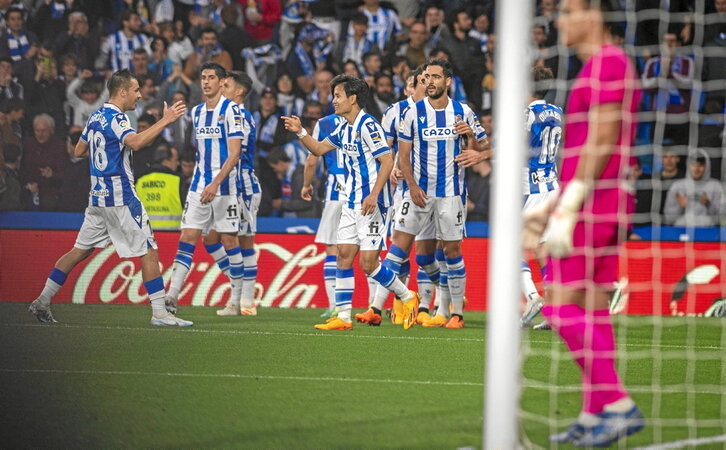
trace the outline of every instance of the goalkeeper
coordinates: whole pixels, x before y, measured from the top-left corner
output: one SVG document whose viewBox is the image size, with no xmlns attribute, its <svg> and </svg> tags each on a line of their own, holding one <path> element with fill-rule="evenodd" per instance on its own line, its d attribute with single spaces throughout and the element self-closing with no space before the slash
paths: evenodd
<svg viewBox="0 0 726 450">
<path fill-rule="evenodd" d="M 565 46 L 573 47 L 584 64 L 573 85 L 565 111 L 564 152 L 560 178 L 562 189 L 560 197 L 544 207 L 525 216 L 524 237 L 525 248 L 535 248 L 546 227 L 551 283 L 542 313 L 564 341 L 582 372 L 583 406 L 578 418 L 565 432 L 549 437 L 553 442 L 570 443 L 580 446 L 606 446 L 643 428 L 645 420 L 625 389 L 615 369 L 615 340 L 608 305 L 618 273 L 618 247 L 627 235 L 627 217 L 633 206 L 633 196 L 623 186 L 631 160 L 629 152 L 633 140 L 639 96 L 634 67 L 623 50 L 611 44 L 607 22 L 619 9 L 617 0 L 563 0 L 558 21 L 559 36 Z"/>
</svg>

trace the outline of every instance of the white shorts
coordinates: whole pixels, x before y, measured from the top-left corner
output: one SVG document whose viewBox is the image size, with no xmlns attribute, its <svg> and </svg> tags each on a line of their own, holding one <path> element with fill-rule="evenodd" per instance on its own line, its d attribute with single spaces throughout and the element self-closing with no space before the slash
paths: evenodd
<svg viewBox="0 0 726 450">
<path fill-rule="evenodd" d="M 395 230 L 403 232 L 417 236 L 417 240 L 431 239 L 434 237 L 439 240 L 448 241 L 459 241 L 463 239 L 464 233 L 464 225 L 466 218 L 466 209 L 461 196 L 439 197 L 428 197 L 424 207 L 417 206 L 410 198 L 410 190 L 404 196 L 394 227 Z M 433 230 L 429 227 L 433 224 Z"/>
<path fill-rule="evenodd" d="M 240 196 L 238 198 L 238 202 L 241 209 L 240 222 L 238 236 L 255 236 L 257 229 L 257 216 L 261 199 L 261 193 L 257 193 L 247 197 Z"/>
<path fill-rule="evenodd" d="M 337 236 L 337 244 L 349 244 L 358 245 L 361 251 L 382 250 L 385 246 L 385 237 L 388 224 L 386 221 L 386 213 L 377 208 L 373 214 L 366 215 L 362 215 L 360 210 L 354 210 L 344 206 L 341 213 L 339 226 Z"/>
<path fill-rule="evenodd" d="M 395 229 L 395 224 L 401 215 L 400 211 L 404 202 L 404 195 L 400 183 L 396 190 L 393 198 L 392 217 L 392 229 Z M 430 240 L 436 239 L 436 233 L 434 221 L 431 220 L 426 222 L 426 223 L 420 232 L 416 234 L 415 241 Z M 410 202 L 410 198 L 406 201 Z M 410 206 L 406 206 L 407 210 Z"/>
<path fill-rule="evenodd" d="M 336 245 L 343 204 L 343 201 L 333 201 L 327 200 L 325 203 L 315 239 L 315 242 L 327 245 Z"/>
<path fill-rule="evenodd" d="M 157 245 L 150 226 L 148 216 L 141 202 L 135 203 L 131 205 L 108 207 L 90 206 L 86 208 L 84 221 L 79 232 L 74 247 L 84 250 L 94 248 L 105 248 L 112 242 L 119 257 L 125 258 L 145 256 L 150 248 L 156 249 Z"/>
<path fill-rule="evenodd" d="M 188 194 L 181 223 L 181 229 L 189 228 L 206 231 L 213 229 L 221 233 L 238 233 L 239 229 L 239 206 L 236 195 L 216 196 L 210 203 L 204 204 L 201 203 L 199 193 L 190 191 Z"/>
<path fill-rule="evenodd" d="M 554 198 L 558 197 L 559 193 L 559 190 L 555 190 L 542 193 L 526 195 L 526 198 L 522 210 L 523 213 L 525 213 L 536 210 L 540 208 Z M 543 243 L 547 241 L 547 234 L 546 232 L 542 234 L 540 239 L 540 243 Z"/>
</svg>

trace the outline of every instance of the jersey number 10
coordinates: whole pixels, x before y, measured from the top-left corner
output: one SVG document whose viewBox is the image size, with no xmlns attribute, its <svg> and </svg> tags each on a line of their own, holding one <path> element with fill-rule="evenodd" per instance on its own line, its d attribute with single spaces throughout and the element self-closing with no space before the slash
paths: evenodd
<svg viewBox="0 0 726 450">
<path fill-rule="evenodd" d="M 549 126 L 543 129 L 540 135 L 541 145 L 541 153 L 539 159 L 540 164 L 554 163 L 562 134 L 562 130 L 560 126 L 553 127 Z"/>
</svg>

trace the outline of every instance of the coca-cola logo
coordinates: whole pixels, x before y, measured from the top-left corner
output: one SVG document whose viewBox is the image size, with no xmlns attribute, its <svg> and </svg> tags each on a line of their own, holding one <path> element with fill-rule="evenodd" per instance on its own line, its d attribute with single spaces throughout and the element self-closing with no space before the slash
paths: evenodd
<svg viewBox="0 0 726 450">
<path fill-rule="evenodd" d="M 324 262 L 325 254 L 314 244 L 306 245 L 294 253 L 281 245 L 270 242 L 256 244 L 259 271 L 256 288 L 257 300 L 262 306 L 294 307 L 303 308 L 308 307 L 318 291 L 322 278 L 305 277 L 309 269 Z M 136 304 L 148 301 L 148 296 L 144 288 L 139 260 L 121 260 L 116 256 L 114 247 L 110 246 L 95 254 L 82 270 L 74 287 L 72 298 L 73 303 L 83 304 L 94 298 L 103 303 L 121 302 L 126 301 Z M 179 296 L 179 304 L 197 306 L 219 306 L 226 302 L 231 287 L 227 278 L 213 262 L 201 261 L 192 264 Z M 172 269 L 170 264 L 166 269 L 161 266 L 165 285 L 170 281 Z M 313 283 L 302 283 L 303 279 Z"/>
</svg>

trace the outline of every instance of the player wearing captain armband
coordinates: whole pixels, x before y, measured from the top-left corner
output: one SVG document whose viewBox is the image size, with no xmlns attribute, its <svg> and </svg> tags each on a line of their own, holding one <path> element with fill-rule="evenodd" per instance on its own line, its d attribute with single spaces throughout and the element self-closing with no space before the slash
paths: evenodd
<svg viewBox="0 0 726 450">
<path fill-rule="evenodd" d="M 618 0 L 563 0 L 558 21 L 559 37 L 565 45 L 573 47 L 584 64 L 572 87 L 565 110 L 563 158 L 560 176 L 562 191 L 555 201 L 525 216 L 523 239 L 526 248 L 535 248 L 546 232 L 550 281 L 542 314 L 566 344 L 582 374 L 583 405 L 580 415 L 564 432 L 550 436 L 551 441 L 586 447 L 608 446 L 625 436 L 641 430 L 646 421 L 626 390 L 616 370 L 616 345 L 609 304 L 618 274 L 619 245 L 627 237 L 629 213 L 633 210 L 633 195 L 625 186 L 629 170 L 634 164 L 629 150 L 633 142 L 639 93 L 635 68 L 623 50 L 610 43 L 609 24 L 623 19 Z"/>
<path fill-rule="evenodd" d="M 182 218 L 181 231 L 177 253 L 174 262 L 167 298 L 167 307 L 171 313 L 176 311 L 178 298 L 185 278 L 190 269 L 196 244 L 203 231 L 213 228 L 221 235 L 221 242 L 229 258 L 229 276 L 231 280 L 231 299 L 240 299 L 244 272 L 243 259 L 237 238 L 239 227 L 239 206 L 237 196 L 237 167 L 243 133 L 241 111 L 237 104 L 222 95 L 222 85 L 227 75 L 225 70 L 218 63 L 210 62 L 200 66 L 200 82 L 205 101 L 192 109 L 192 114 L 197 160 Z"/>
<path fill-rule="evenodd" d="M 450 295 L 452 318 L 448 318 L 449 304 L 444 303 L 448 297 L 442 295 L 436 315 L 424 322 L 424 326 L 442 326 L 455 329 L 464 327 L 463 313 L 466 273 L 461 248 L 466 218 L 464 172 L 456 159 L 466 147 L 475 152 L 485 152 L 489 147 L 486 136 L 475 113 L 467 106 L 449 98 L 447 94 L 453 73 L 450 63 L 442 60 L 435 60 L 428 63 L 424 72 L 427 97 L 418 101 L 405 111 L 398 130 L 399 148 L 398 163 L 404 180 L 404 196 L 394 224 L 393 243 L 386 257 L 387 263 L 395 270 L 409 253 L 415 238 L 431 221 L 435 225 L 435 238 L 443 242 L 443 248 L 437 258 L 421 258 L 418 262 L 433 281 L 437 276 L 442 292 L 447 284 Z M 415 325 L 417 312 L 409 323 L 409 317 L 404 317 L 404 329 Z"/>
<path fill-rule="evenodd" d="M 384 131 L 378 122 L 363 110 L 369 95 L 369 88 L 364 81 L 354 77 L 339 75 L 331 83 L 334 95 L 333 102 L 336 114 L 346 118 L 335 131 L 321 142 L 308 135 L 297 117 L 283 117 L 286 129 L 297 134 L 303 145 L 315 155 L 320 156 L 337 149 L 341 152 L 344 170 L 346 200 L 342 210 L 337 237 L 338 254 L 335 291 L 338 316 L 314 327 L 323 330 L 347 330 L 353 327 L 351 320 L 351 306 L 355 283 L 352 265 L 356 255 L 360 252 L 360 264 L 364 272 L 403 300 L 413 315 L 418 303 L 418 296 L 415 292 L 409 291 L 390 269 L 380 264 L 379 255 L 384 243 L 390 196 L 388 179 L 393 166 L 393 158 L 385 140 Z"/>
<path fill-rule="evenodd" d="M 165 105 L 162 119 L 145 131 L 138 133 L 132 128 L 124 111 L 133 110 L 140 97 L 138 80 L 129 70 L 125 69 L 114 73 L 108 82 L 109 100 L 90 116 L 74 151 L 75 157 L 90 156 L 91 189 L 83 223 L 73 248 L 57 261 L 39 297 L 31 303 L 29 310 L 41 323 L 56 323 L 49 307 L 51 300 L 62 286 L 71 270 L 79 263 L 91 255 L 95 248 L 105 248 L 112 242 L 120 258 L 140 257 L 142 277 L 152 308 L 151 324 L 158 326 L 191 326 L 192 322 L 183 320 L 167 312 L 165 305 L 165 293 L 158 260 L 157 245 L 152 232 L 147 214 L 135 191 L 133 175 L 131 169 L 131 153 L 147 146 L 166 128 L 186 112 L 183 102 L 179 101 L 169 108 Z"/>
<path fill-rule="evenodd" d="M 323 162 L 326 173 L 325 198 L 322 215 L 314 242 L 325 245 L 326 256 L 323 269 L 325 287 L 329 305 L 327 309 L 320 317 L 327 318 L 333 317 L 335 311 L 335 287 L 337 260 L 337 235 L 341 213 L 345 197 L 343 189 L 344 179 L 343 169 L 340 161 L 341 157 L 339 151 L 335 150 L 323 154 Z M 321 142 L 332 133 L 346 120 L 342 117 L 337 115 L 329 115 L 318 120 L 313 130 L 313 138 Z M 312 181 L 320 158 L 310 153 L 305 162 L 303 186 L 301 196 L 304 200 L 311 201 L 313 197 L 313 190 Z"/>
</svg>

